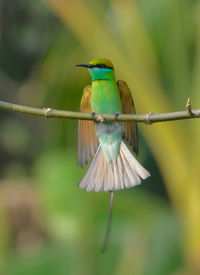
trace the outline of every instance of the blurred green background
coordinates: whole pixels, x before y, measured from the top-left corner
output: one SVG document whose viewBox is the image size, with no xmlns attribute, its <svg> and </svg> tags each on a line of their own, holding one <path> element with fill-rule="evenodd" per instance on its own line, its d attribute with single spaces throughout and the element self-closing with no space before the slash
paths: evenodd
<svg viewBox="0 0 200 275">
<path fill-rule="evenodd" d="M 200 150 L 199 143 L 200 129 L 198 120 L 192 120 L 161 123 L 153 125 L 139 125 L 140 137 L 140 146 L 139 159 L 153 176 L 135 189 L 116 192 L 114 204 L 114 213 L 111 238 L 106 254 L 102 255 L 100 251 L 104 236 L 108 215 L 109 193 L 87 193 L 80 189 L 76 185 L 85 172 L 76 165 L 76 121 L 57 119 L 50 120 L 0 110 L 0 274 L 11 275 L 30 275 L 99 274 L 130 275 L 200 274 L 200 177 L 199 162 Z M 178 111 L 184 109 L 189 96 L 194 109 L 200 107 L 200 3 L 196 0 L 97 0 L 0 0 L 0 100 L 26 105 L 78 111 L 82 90 L 91 81 L 87 71 L 75 68 L 74 64 L 87 62 L 95 57 L 108 57 L 115 65 L 117 79 L 126 80 L 133 92 L 137 113 Z"/>
</svg>

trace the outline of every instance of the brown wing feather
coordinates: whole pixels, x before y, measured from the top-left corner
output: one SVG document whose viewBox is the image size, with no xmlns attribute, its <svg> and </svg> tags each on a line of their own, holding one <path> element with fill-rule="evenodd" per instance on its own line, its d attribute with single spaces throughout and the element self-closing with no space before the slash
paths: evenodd
<svg viewBox="0 0 200 275">
<path fill-rule="evenodd" d="M 130 90 L 126 82 L 119 80 L 117 83 L 119 91 L 122 107 L 123 113 L 126 114 L 134 114 L 136 113 L 135 109 L 132 95 Z M 135 153 L 138 154 L 138 139 L 137 126 L 136 122 L 125 122 L 125 129 L 124 138 L 132 148 Z"/>
<path fill-rule="evenodd" d="M 95 132 L 94 125 L 94 121 L 80 120 L 78 122 L 78 137 L 77 152 L 77 156 L 78 164 L 82 167 L 88 163 L 91 157 L 93 157 L 98 147 L 99 142 Z M 81 101 L 80 110 L 81 112 L 90 113 L 91 113 L 90 101 L 91 93 L 91 86 L 86 86 L 88 87 L 85 87 Z"/>
</svg>

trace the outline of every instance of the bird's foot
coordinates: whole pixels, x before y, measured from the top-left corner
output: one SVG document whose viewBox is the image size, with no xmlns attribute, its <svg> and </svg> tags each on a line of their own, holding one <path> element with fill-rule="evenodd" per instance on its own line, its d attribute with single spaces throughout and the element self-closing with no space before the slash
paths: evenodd
<svg viewBox="0 0 200 275">
<path fill-rule="evenodd" d="M 91 112 L 91 117 L 94 118 L 96 113 L 95 112 Z"/>
<path fill-rule="evenodd" d="M 116 119 L 117 118 L 118 118 L 120 113 L 119 112 L 115 112 L 114 114 Z"/>
</svg>

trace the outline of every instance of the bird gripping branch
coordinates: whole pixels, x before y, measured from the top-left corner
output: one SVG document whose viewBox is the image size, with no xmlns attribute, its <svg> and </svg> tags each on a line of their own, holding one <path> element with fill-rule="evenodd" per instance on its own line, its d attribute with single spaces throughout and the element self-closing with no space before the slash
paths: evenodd
<svg viewBox="0 0 200 275">
<path fill-rule="evenodd" d="M 112 204 L 114 191 L 134 187 L 141 183 L 141 179 L 145 179 L 151 175 L 136 159 L 129 151 L 122 138 L 130 145 L 135 153 L 138 154 L 138 145 L 137 126 L 135 122 L 107 122 L 102 120 L 97 122 L 80 120 L 78 124 L 78 164 L 82 167 L 88 163 L 91 157 L 94 157 L 86 173 L 77 186 L 88 191 L 111 191 L 109 218 L 106 237 L 103 250 L 105 251 L 109 234 L 112 214 Z M 116 114 L 116 116 L 123 113 L 130 114 L 135 114 L 135 109 L 130 89 L 124 81 L 116 81 L 115 77 L 113 64 L 108 59 L 102 58 L 97 58 L 86 64 L 78 64 L 78 66 L 87 68 L 92 78 L 92 85 L 85 87 L 81 101 L 80 111 L 93 114 L 96 113 Z"/>
</svg>

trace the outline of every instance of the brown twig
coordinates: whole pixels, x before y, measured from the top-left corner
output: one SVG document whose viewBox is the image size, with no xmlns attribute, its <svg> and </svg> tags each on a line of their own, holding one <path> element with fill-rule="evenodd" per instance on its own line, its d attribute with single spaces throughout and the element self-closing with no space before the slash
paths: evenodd
<svg viewBox="0 0 200 275">
<path fill-rule="evenodd" d="M 159 113 L 137 114 L 121 114 L 116 118 L 116 114 L 100 114 L 103 121 L 133 121 L 142 122 L 146 124 L 150 124 L 158 122 L 187 119 L 192 118 L 200 118 L 200 109 L 196 110 L 191 110 L 191 108 L 187 106 L 187 110 L 183 111 L 174 112 L 166 113 Z M 45 117 L 46 118 L 58 118 L 73 119 L 90 120 L 99 121 L 99 114 L 95 114 L 93 115 L 86 113 L 68 111 L 52 109 L 53 108 L 39 108 L 31 107 L 0 101 L 0 109 L 12 111 L 27 114 Z"/>
</svg>

